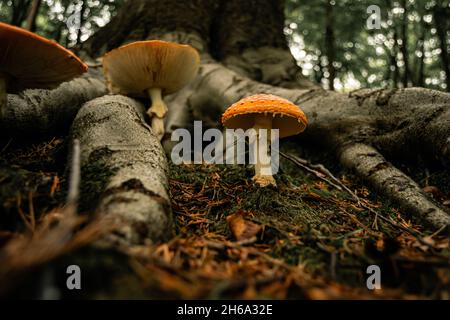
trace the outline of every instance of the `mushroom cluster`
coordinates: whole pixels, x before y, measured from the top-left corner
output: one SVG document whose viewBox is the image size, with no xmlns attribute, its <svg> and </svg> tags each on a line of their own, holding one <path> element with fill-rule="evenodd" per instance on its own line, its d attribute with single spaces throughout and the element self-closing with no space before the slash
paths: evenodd
<svg viewBox="0 0 450 320">
<path fill-rule="evenodd" d="M 3 23 L 0 24 L 0 114 L 6 103 L 6 94 L 32 88 L 50 89 L 55 87 L 61 83 L 72 79 L 87 71 L 88 67 L 74 54 L 57 43 L 44 38 L 26 30 Z"/>
<path fill-rule="evenodd" d="M 279 129 L 279 138 L 296 135 L 304 131 L 307 125 L 307 117 L 300 108 L 288 100 L 274 95 L 266 94 L 258 94 L 243 99 L 233 104 L 226 110 L 222 116 L 222 124 L 229 129 L 255 129 L 257 137 L 254 146 L 257 150 L 261 147 L 259 137 L 263 130 L 266 130 L 267 142 L 266 153 L 270 147 L 271 139 L 270 131 L 273 129 Z M 271 173 L 271 163 L 262 165 L 260 157 L 260 152 L 256 152 L 255 176 L 252 178 L 257 184 L 263 187 L 271 185 L 276 187 L 276 181 Z"/>
<path fill-rule="evenodd" d="M 103 57 L 103 68 L 110 92 L 137 97 L 151 98 L 151 104 L 147 112 L 151 119 L 151 124 L 154 134 L 161 140 L 164 135 L 164 121 L 168 108 L 162 99 L 163 95 L 176 92 L 191 82 L 197 74 L 200 62 L 200 56 L 192 46 L 156 40 L 135 42 L 112 50 Z M 58 44 L 23 29 L 0 22 L 0 115 L 6 103 L 6 94 L 29 88 L 52 88 L 87 71 L 88 67 L 73 53 Z M 280 138 L 298 134 L 306 128 L 307 118 L 300 108 L 287 100 L 274 95 L 260 94 L 242 99 L 229 107 L 222 116 L 222 122 L 225 127 L 232 129 L 255 129 L 258 143 L 254 146 L 259 149 L 262 130 L 266 130 L 267 138 L 266 153 L 271 143 L 271 130 L 278 129 Z M 256 152 L 254 181 L 261 186 L 277 186 L 271 170 L 271 164 L 263 163 L 260 158 L 261 152 Z"/>
<path fill-rule="evenodd" d="M 103 57 L 103 69 L 111 92 L 136 97 L 151 98 L 151 105 L 147 112 L 151 119 L 151 124 L 154 134 L 161 140 L 164 135 L 164 119 L 168 109 L 162 98 L 163 94 L 168 94 L 176 92 L 192 81 L 197 74 L 200 62 L 200 56 L 192 46 L 157 40 L 135 42 L 112 50 Z"/>
</svg>

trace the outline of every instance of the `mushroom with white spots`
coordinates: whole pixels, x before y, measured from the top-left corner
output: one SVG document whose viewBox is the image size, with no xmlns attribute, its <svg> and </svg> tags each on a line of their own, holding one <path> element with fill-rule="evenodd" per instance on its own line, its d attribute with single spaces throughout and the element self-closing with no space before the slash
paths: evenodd
<svg viewBox="0 0 450 320">
<path fill-rule="evenodd" d="M 271 139 L 270 129 L 278 129 L 280 138 L 296 135 L 304 131 L 307 125 L 307 117 L 300 108 L 291 102 L 283 98 L 274 95 L 266 94 L 258 94 L 242 99 L 229 107 L 222 116 L 222 122 L 224 126 L 230 129 L 240 129 L 247 130 L 253 128 L 256 132 L 258 144 L 258 149 L 260 148 L 259 139 L 263 129 L 267 131 L 267 152 L 270 147 Z M 271 164 L 261 164 L 259 151 L 255 160 L 255 175 L 253 179 L 257 184 L 263 187 L 271 185 L 276 187 L 276 182 L 271 172 Z"/>
</svg>

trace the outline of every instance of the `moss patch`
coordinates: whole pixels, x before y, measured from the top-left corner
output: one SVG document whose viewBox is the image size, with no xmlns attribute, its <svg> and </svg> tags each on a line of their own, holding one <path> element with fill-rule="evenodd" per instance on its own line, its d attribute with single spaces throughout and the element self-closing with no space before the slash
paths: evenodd
<svg viewBox="0 0 450 320">
<path fill-rule="evenodd" d="M 64 266 L 75 261 L 81 265 L 89 282 L 83 291 L 83 298 L 297 298 L 405 298 L 416 297 L 441 298 L 448 294 L 445 284 L 449 276 L 450 238 L 438 235 L 431 238 L 436 248 L 432 251 L 418 243 L 414 237 L 376 217 L 371 213 L 357 205 L 349 195 L 330 186 L 282 158 L 280 172 L 276 176 L 278 188 L 258 188 L 252 183 L 253 166 L 205 165 L 170 165 L 170 189 L 177 236 L 166 243 L 150 243 L 138 248 L 131 248 L 127 255 L 88 249 L 66 252 L 57 260 L 43 263 L 42 270 L 52 270 L 65 298 L 81 298 L 64 291 L 65 279 Z M 28 201 L 30 191 L 38 225 L 52 215 L 52 209 L 63 206 L 67 187 L 65 178 L 66 142 L 48 141 L 35 144 L 12 144 L 0 154 L 0 251 L 8 240 L 30 235 L 20 217 L 17 204 L 17 194 L 22 196 L 22 211 L 28 218 L 31 210 Z M 333 158 L 311 149 L 299 149 L 297 141 L 287 141 L 281 145 L 282 150 L 323 164 L 359 196 L 362 201 L 382 214 L 426 236 L 431 234 L 417 225 L 404 219 L 402 213 L 375 193 L 370 191 L 350 173 L 343 171 Z M 81 212 L 89 214 L 94 209 L 98 199 L 115 170 L 107 167 L 103 160 L 111 155 L 111 150 L 105 149 L 94 153 L 82 173 Z M 236 214 L 242 215 L 245 221 L 258 225 L 263 230 L 248 242 L 241 243 L 236 240 L 227 217 Z M 371 263 L 381 266 L 383 292 L 375 295 L 366 288 L 366 269 Z M 40 286 L 39 281 L 23 278 L 22 286 L 12 290 L 17 296 L 28 297 Z M 445 174 L 437 171 L 430 174 L 430 182 L 445 190 Z"/>
</svg>

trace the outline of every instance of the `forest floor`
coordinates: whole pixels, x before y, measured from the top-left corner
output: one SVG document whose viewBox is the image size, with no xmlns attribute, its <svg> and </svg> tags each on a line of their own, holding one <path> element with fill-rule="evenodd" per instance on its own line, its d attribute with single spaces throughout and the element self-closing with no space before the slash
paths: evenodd
<svg viewBox="0 0 450 320">
<path fill-rule="evenodd" d="M 319 159 L 359 198 L 359 202 L 344 190 L 339 190 L 305 171 L 285 159 L 281 159 L 281 171 L 277 176 L 278 189 L 255 187 L 251 180 L 253 170 L 250 166 L 170 165 L 170 186 L 176 233 L 173 239 L 163 244 L 147 244 L 118 251 L 101 249 L 90 246 L 105 230 L 88 212 L 80 212 L 79 217 L 65 216 L 63 207 L 67 185 L 65 170 L 67 151 L 65 137 L 60 137 L 38 142 L 3 141 L 0 145 L 0 284 L 0 296 L 34 298 L 151 298 L 158 299 L 195 298 L 356 299 L 450 299 L 450 238 L 423 228 L 419 221 L 412 220 L 374 192 L 369 191 L 355 176 L 342 170 L 333 160 L 314 150 L 301 150 L 294 141 L 282 142 L 281 150 L 314 161 Z M 411 171 L 422 186 L 439 186 L 430 190 L 439 202 L 447 205 L 450 192 L 449 174 L 441 171 L 434 173 L 419 167 Z M 83 277 L 83 290 L 74 292 L 66 289 L 66 267 L 72 264 L 80 265 Z M 376 264 L 381 268 L 382 290 L 367 290 L 367 266 Z"/>
</svg>

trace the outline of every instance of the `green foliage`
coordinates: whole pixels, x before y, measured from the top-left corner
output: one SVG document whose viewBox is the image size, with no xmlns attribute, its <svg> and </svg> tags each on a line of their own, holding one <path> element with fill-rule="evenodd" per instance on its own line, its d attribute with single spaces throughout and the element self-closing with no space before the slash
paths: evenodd
<svg viewBox="0 0 450 320">
<path fill-rule="evenodd" d="M 449 91 L 449 70 L 445 71 L 442 48 L 446 48 L 447 58 L 450 54 L 450 25 L 446 17 L 450 16 L 450 0 L 286 0 L 286 32 L 293 53 L 302 68 L 305 75 L 329 88 L 331 80 L 334 76 L 334 87 L 339 90 L 349 90 L 361 87 L 393 87 L 420 86 Z M 125 0 L 43 0 L 41 4 L 36 22 L 38 33 L 52 39 L 68 47 L 76 46 L 108 22 Z M 32 4 L 33 0 L 0 0 L 0 21 L 25 27 L 27 15 Z M 381 10 L 381 30 L 368 30 L 366 24 L 369 15 L 366 8 L 371 5 L 378 5 Z M 405 51 L 408 64 L 405 68 Z"/>
<path fill-rule="evenodd" d="M 68 47 L 73 46 L 85 40 L 98 29 L 106 24 L 115 13 L 124 0 L 80 0 L 76 1 L 68 0 L 43 0 L 40 6 L 36 21 L 37 27 L 37 33 L 54 40 Z M 10 0 L 6 1 L 2 0 L 0 3 L 0 21 L 24 27 L 26 27 L 26 18 L 32 2 L 31 0 Z M 21 13 L 19 18 L 17 12 Z"/>
<path fill-rule="evenodd" d="M 393 1 L 389 0 L 330 0 L 287 0 L 286 11 L 286 32 L 293 52 L 303 69 L 305 75 L 329 88 L 330 66 L 331 62 L 336 70 L 335 86 L 339 89 L 351 89 L 370 86 L 396 87 L 411 86 L 424 86 L 445 91 L 446 87 L 441 57 L 440 42 L 436 32 L 436 22 L 432 12 L 437 11 L 448 17 L 450 13 L 450 1 L 418 0 Z M 326 27 L 331 21 L 325 12 L 328 2 L 332 5 L 333 18 L 331 24 L 334 34 L 334 61 L 328 61 Z M 381 29 L 368 30 L 366 23 L 369 16 L 366 9 L 371 5 L 378 5 L 381 10 Z M 406 82 L 404 80 L 405 70 L 405 60 L 402 53 L 402 40 L 406 38 L 406 44 L 409 76 Z M 450 54 L 449 41 L 449 24 L 441 21 L 440 24 L 446 32 L 447 50 Z M 405 32 L 402 28 L 405 22 Z M 422 55 L 424 55 L 422 68 Z"/>
</svg>

